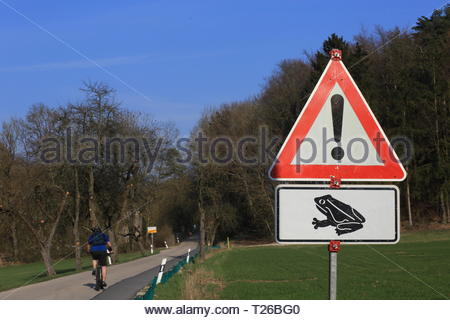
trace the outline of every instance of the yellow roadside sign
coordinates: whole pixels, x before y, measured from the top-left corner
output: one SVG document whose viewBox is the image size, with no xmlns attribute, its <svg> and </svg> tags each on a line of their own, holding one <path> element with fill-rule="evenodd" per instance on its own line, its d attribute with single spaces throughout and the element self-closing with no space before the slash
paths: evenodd
<svg viewBox="0 0 450 320">
<path fill-rule="evenodd" d="M 147 228 L 147 232 L 150 234 L 157 233 L 157 227 L 155 226 L 151 226 Z"/>
</svg>

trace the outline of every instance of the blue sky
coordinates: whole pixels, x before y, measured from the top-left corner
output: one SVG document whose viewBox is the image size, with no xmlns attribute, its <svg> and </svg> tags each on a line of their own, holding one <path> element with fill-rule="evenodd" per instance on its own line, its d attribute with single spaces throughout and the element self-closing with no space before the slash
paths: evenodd
<svg viewBox="0 0 450 320">
<path fill-rule="evenodd" d="M 83 80 L 102 81 L 117 89 L 117 96 L 126 108 L 147 112 L 158 120 L 174 122 L 183 136 L 188 134 L 205 108 L 247 98 L 257 94 L 280 60 L 288 58 L 304 58 L 304 53 L 316 50 L 327 36 L 334 32 L 349 40 L 363 28 L 371 31 L 377 25 L 387 28 L 412 26 L 420 15 L 429 16 L 433 10 L 445 4 L 442 0 L 415 1 L 302 1 L 298 0 L 218 1 L 208 0 L 90 1 L 28 1 L 0 0 L 0 121 L 23 116 L 32 104 L 41 102 L 53 107 L 81 100 L 79 89 Z M 41 30 L 37 25 L 51 32 Z"/>
</svg>

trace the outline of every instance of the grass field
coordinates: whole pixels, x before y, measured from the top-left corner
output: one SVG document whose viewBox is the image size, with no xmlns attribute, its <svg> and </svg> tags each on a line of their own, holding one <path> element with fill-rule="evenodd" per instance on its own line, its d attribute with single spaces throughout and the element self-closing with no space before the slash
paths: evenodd
<svg viewBox="0 0 450 320">
<path fill-rule="evenodd" d="M 74 259 L 66 259 L 54 265 L 57 275 L 53 277 L 48 277 L 46 273 L 44 264 L 40 262 L 0 267 L 0 291 L 2 291 L 28 284 L 49 280 L 54 278 L 76 273 Z M 143 256 L 137 251 L 136 253 L 126 253 L 120 254 L 120 263 L 122 263 L 137 259 Z M 92 267 L 90 257 L 87 256 L 82 258 L 82 263 L 83 271 L 90 270 Z M 55 259 L 55 263 L 59 260 Z"/>
<path fill-rule="evenodd" d="M 328 299 L 328 253 L 325 246 L 262 246 L 224 249 L 213 254 L 203 262 L 190 267 L 174 277 L 167 283 L 157 288 L 156 299 L 272 299 Z M 403 233 L 401 242 L 396 245 L 344 245 L 338 256 L 338 299 L 441 299 L 450 298 L 450 230 Z"/>
</svg>

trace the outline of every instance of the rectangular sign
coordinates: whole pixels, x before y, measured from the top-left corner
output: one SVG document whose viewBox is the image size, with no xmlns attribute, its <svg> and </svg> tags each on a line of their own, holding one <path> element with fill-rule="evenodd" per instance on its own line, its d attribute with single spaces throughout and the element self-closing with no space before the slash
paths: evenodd
<svg viewBox="0 0 450 320">
<path fill-rule="evenodd" d="M 286 185 L 278 185 L 275 192 L 276 220 L 276 242 L 281 243 L 302 243 L 306 244 L 321 243 L 327 243 L 332 240 L 336 240 L 347 243 L 372 244 L 398 243 L 400 237 L 399 222 L 400 213 L 399 206 L 399 189 L 392 185 L 343 185 L 339 188 L 331 188 L 326 185 L 299 185 L 290 184 Z"/>
<path fill-rule="evenodd" d="M 149 234 L 153 233 L 157 233 L 157 227 L 155 226 L 151 226 L 147 228 L 147 231 Z"/>
</svg>

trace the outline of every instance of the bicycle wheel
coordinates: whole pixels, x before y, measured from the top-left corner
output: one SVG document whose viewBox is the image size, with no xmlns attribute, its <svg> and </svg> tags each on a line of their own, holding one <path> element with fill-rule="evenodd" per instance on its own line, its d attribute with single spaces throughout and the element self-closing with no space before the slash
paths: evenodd
<svg viewBox="0 0 450 320">
<path fill-rule="evenodd" d="M 98 264 L 96 268 L 96 283 L 95 290 L 100 291 L 98 290 L 103 289 L 103 284 L 102 273 L 101 266 Z"/>
</svg>

